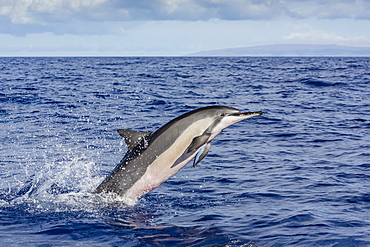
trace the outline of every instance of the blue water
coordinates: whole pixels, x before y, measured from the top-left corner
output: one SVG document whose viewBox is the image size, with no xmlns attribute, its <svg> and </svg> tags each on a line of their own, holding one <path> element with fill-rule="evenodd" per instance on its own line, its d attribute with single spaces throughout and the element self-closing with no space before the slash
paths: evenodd
<svg viewBox="0 0 370 247">
<path fill-rule="evenodd" d="M 145 58 L 0 58 L 0 241 L 3 246 L 337 246 L 370 246 L 370 58 L 208 58 L 192 57 L 166 58 L 149 57 Z M 115 129 L 124 128 L 145 131 L 155 130 L 178 115 L 196 108 L 216 104 L 232 106 L 244 111 L 264 111 L 264 115 L 237 123 L 226 129 L 215 139 L 208 155 L 195 169 L 189 165 L 156 189 L 143 197 L 133 206 L 126 206 L 118 200 L 98 200 L 89 194 L 110 172 L 124 155 L 127 148 Z"/>
</svg>

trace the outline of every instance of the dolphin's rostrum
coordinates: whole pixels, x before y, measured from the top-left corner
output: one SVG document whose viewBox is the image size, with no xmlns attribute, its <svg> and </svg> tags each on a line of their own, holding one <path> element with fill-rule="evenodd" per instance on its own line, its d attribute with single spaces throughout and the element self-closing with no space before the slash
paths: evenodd
<svg viewBox="0 0 370 247">
<path fill-rule="evenodd" d="M 262 111 L 252 112 L 241 112 L 234 108 L 226 106 L 208 106 L 188 112 L 172 120 L 154 132 L 139 132 L 131 130 L 119 129 L 118 132 L 125 140 L 128 150 L 126 154 L 108 177 L 95 189 L 94 193 L 115 193 L 120 196 L 135 200 L 149 192 L 167 180 L 194 158 L 193 166 L 197 165 L 206 155 L 210 148 L 212 140 L 225 128 L 236 122 L 246 119 L 262 115 Z"/>
</svg>

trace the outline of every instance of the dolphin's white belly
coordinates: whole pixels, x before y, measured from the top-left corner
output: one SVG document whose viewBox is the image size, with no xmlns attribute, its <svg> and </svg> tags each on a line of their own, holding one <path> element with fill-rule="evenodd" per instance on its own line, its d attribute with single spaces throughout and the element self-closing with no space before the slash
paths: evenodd
<svg viewBox="0 0 370 247">
<path fill-rule="evenodd" d="M 160 185 L 171 177 L 193 159 L 197 152 L 192 152 L 191 155 L 185 153 L 184 156 L 186 155 L 185 159 L 173 168 L 161 170 L 157 168 L 164 167 L 153 163 L 154 167 L 150 166 L 147 170 L 145 174 L 125 193 L 124 197 L 135 199 L 140 197 L 146 194 Z M 166 166 L 170 167 L 174 162 L 172 162 Z"/>
<path fill-rule="evenodd" d="M 155 159 L 153 163 L 149 165 L 144 175 L 125 193 L 124 197 L 135 199 L 147 193 L 160 185 L 171 177 L 193 159 L 199 150 L 199 149 L 193 151 L 188 154 L 187 150 L 194 137 L 198 136 L 204 132 L 204 126 L 208 126 L 206 122 L 209 122 L 209 120 L 201 120 L 191 126 L 179 136 L 175 142 L 168 149 Z M 195 126 L 203 126 L 203 128 L 198 128 Z M 179 162 L 174 166 L 172 166 L 176 163 L 174 162 Z"/>
</svg>

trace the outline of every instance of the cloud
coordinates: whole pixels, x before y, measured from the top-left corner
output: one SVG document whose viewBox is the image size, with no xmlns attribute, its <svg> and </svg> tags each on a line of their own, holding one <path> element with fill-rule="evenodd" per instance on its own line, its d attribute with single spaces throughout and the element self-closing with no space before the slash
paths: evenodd
<svg viewBox="0 0 370 247">
<path fill-rule="evenodd" d="M 312 18 L 310 17 L 325 19 L 365 19 L 370 20 L 370 1 L 364 0 L 315 0 L 311 1 L 307 0 L 300 0 L 296 1 L 289 1 L 291 2 L 290 6 L 293 12 L 302 18 Z"/>
<path fill-rule="evenodd" d="M 65 21 L 71 18 L 76 19 L 102 21 L 100 20 L 119 21 L 156 20 L 187 20 L 192 21 L 197 20 L 220 19 L 230 20 L 255 19 L 269 19 L 289 13 L 289 9 L 280 1 L 246 0 L 139 0 L 141 1 L 133 0 L 0 0 L 0 15 L 10 19 L 11 23 L 18 24 L 47 23 L 45 22 Z"/>
<path fill-rule="evenodd" d="M 82 13 L 86 11 L 90 11 L 95 8 L 107 1 L 105 0 L 0 0 L 0 16 L 2 16 L 9 19 L 11 23 L 16 24 L 45 24 L 49 21 L 54 22 L 64 20 L 68 20 L 69 18 L 77 13 Z"/>
<path fill-rule="evenodd" d="M 215 19 L 224 20 L 278 20 L 283 18 L 300 19 L 313 17 L 330 19 L 347 18 L 370 19 L 370 1 L 362 0 L 315 0 L 311 1 L 306 0 L 205 0 L 83 0 L 0 0 L 0 19 L 2 23 L 1 32 L 14 33 L 24 32 L 22 25 L 29 25 L 28 32 L 53 31 L 63 30 L 63 25 L 76 25 L 80 23 L 148 21 L 169 20 L 194 21 Z M 4 29 L 4 25 L 12 27 Z"/>
<path fill-rule="evenodd" d="M 220 19 L 231 20 L 236 19 L 240 20 L 251 19 L 268 19 L 285 16 L 294 17 L 301 17 L 318 16 L 324 18 L 368 18 L 370 15 L 370 2 L 365 0 L 358 0 L 354 1 L 348 0 L 315 0 L 311 1 L 305 0 L 231 0 L 121 0 L 0 0 L 0 15 L 9 17 L 12 23 L 28 23 L 71 16 L 79 18 L 90 18 L 95 20 L 106 19 L 119 21 L 136 20 L 197 20 Z"/>
<path fill-rule="evenodd" d="M 321 30 L 308 30 L 310 31 L 296 32 L 292 33 L 283 37 L 283 41 L 290 43 L 315 44 L 331 44 L 344 45 L 355 46 L 368 45 L 370 42 L 370 40 L 363 36 L 347 37 L 343 37 L 337 34 L 328 32 Z"/>
</svg>

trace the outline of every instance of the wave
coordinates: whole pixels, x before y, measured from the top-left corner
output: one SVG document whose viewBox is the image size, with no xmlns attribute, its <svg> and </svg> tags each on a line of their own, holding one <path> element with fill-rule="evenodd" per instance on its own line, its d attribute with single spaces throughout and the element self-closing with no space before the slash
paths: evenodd
<svg viewBox="0 0 370 247">
<path fill-rule="evenodd" d="M 18 182 L 15 186 L 0 191 L 0 206 L 5 208 L 8 207 L 22 207 L 25 211 L 34 213 L 53 212 L 65 212 L 78 211 L 93 212 L 110 205 L 120 208 L 121 207 L 133 206 L 135 202 L 126 198 L 123 198 L 113 194 L 95 195 L 91 193 L 103 179 L 98 173 L 95 162 L 87 161 L 85 157 L 77 157 L 70 160 L 48 163 L 34 174 L 30 176 L 28 180 L 22 182 Z"/>
<path fill-rule="evenodd" d="M 302 83 L 302 84 L 314 87 L 329 87 L 343 85 L 345 84 L 337 82 L 332 82 L 321 80 L 320 80 L 313 78 L 305 78 L 297 80 L 297 82 Z"/>
</svg>

